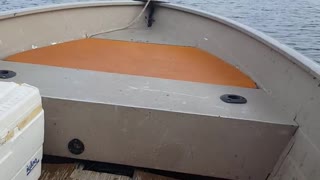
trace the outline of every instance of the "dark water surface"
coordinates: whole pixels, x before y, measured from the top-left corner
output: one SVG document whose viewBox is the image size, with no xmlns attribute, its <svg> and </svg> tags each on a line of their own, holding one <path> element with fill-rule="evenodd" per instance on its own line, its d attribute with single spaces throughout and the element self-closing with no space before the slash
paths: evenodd
<svg viewBox="0 0 320 180">
<path fill-rule="evenodd" d="M 171 2 L 188 6 L 218 14 L 232 19 L 247 25 L 261 31 L 283 43 L 295 49 L 306 56 L 320 63 L 320 0 L 168 0 Z M 43 5 L 71 2 L 78 2 L 91 1 L 89 0 L 0 0 L 0 11 L 3 11 L 36 6 Z"/>
</svg>

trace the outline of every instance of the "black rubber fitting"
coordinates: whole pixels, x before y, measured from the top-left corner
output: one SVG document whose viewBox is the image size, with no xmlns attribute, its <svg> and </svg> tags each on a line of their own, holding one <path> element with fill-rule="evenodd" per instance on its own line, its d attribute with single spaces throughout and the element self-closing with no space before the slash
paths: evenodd
<svg viewBox="0 0 320 180">
<path fill-rule="evenodd" d="M 16 76 L 16 73 L 14 71 L 6 70 L 0 70 L 0 79 L 8 79 Z"/>
<path fill-rule="evenodd" d="M 247 103 L 247 99 L 239 95 L 231 94 L 227 94 L 220 96 L 220 98 L 223 102 L 233 104 L 243 104 Z"/>
<path fill-rule="evenodd" d="M 83 153 L 85 149 L 85 147 L 82 141 L 78 139 L 75 139 L 71 140 L 68 144 L 68 148 L 71 153 L 77 155 L 79 155 Z"/>
</svg>

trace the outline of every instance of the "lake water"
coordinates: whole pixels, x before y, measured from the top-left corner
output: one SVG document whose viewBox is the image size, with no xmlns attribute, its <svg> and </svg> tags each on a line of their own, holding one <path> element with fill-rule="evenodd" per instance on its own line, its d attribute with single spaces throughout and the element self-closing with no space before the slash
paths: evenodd
<svg viewBox="0 0 320 180">
<path fill-rule="evenodd" d="M 247 25 L 261 31 L 283 43 L 284 43 L 300 52 L 306 56 L 320 63 L 320 0 L 168 0 L 171 2 L 188 6 L 218 14 L 232 19 Z M 0 11 L 12 10 L 20 8 L 32 7 L 42 5 L 54 4 L 70 2 L 91 1 L 89 0 L 0 0 Z"/>
</svg>

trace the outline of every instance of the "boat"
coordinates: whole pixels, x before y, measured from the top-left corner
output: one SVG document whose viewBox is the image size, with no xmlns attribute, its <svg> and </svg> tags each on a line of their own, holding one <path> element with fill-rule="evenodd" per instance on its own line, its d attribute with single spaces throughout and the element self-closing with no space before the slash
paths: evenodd
<svg viewBox="0 0 320 180">
<path fill-rule="evenodd" d="M 1 81 L 26 83 L 39 88 L 45 115 L 45 133 L 43 150 L 45 155 L 126 165 L 175 172 L 229 179 L 263 180 L 268 179 L 316 179 L 320 177 L 319 129 L 320 65 L 286 46 L 256 30 L 224 17 L 167 2 L 149 1 L 93 2 L 71 3 L 4 12 L 0 17 L 0 73 Z"/>
</svg>

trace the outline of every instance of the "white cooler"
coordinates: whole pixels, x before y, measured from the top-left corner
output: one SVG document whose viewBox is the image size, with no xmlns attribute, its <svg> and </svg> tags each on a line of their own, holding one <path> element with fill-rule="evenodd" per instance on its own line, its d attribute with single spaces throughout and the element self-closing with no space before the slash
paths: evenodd
<svg viewBox="0 0 320 180">
<path fill-rule="evenodd" d="M 44 139 L 44 114 L 42 108 L 40 94 L 37 88 L 24 84 L 20 85 L 15 83 L 4 82 L 0 82 L 0 180 L 9 180 L 13 179 L 18 180 L 34 180 L 40 177 L 41 170 L 42 150 L 42 146 Z"/>
</svg>

